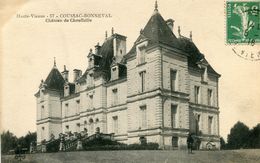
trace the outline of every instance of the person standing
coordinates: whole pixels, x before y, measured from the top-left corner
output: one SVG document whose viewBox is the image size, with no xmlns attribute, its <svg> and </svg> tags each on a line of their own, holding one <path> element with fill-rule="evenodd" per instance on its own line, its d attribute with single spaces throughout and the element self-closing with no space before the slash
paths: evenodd
<svg viewBox="0 0 260 163">
<path fill-rule="evenodd" d="M 187 141 L 188 153 L 192 153 L 192 148 L 194 140 L 193 139 L 191 134 L 189 132 L 188 138 L 187 136 Z"/>
</svg>

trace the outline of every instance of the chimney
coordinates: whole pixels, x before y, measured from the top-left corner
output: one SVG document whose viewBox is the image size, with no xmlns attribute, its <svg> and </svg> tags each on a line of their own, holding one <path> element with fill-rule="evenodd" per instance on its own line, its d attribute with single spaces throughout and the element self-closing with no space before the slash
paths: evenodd
<svg viewBox="0 0 260 163">
<path fill-rule="evenodd" d="M 61 72 L 63 77 L 65 81 L 68 81 L 69 73 L 70 72 L 66 69 L 66 65 L 64 65 L 64 70 L 65 71 Z"/>
<path fill-rule="evenodd" d="M 95 47 L 95 54 L 98 55 L 99 55 L 99 51 L 101 47 L 98 42 L 97 45 Z"/>
<path fill-rule="evenodd" d="M 74 82 L 79 79 L 82 74 L 82 71 L 78 69 L 74 69 L 73 72 L 73 76 L 74 74 L 73 79 Z"/>
<path fill-rule="evenodd" d="M 121 35 L 116 33 L 114 33 L 113 36 L 113 44 L 114 56 L 116 60 L 116 62 L 120 62 L 125 54 L 126 54 L 126 36 Z"/>
<path fill-rule="evenodd" d="M 166 23 L 171 30 L 172 32 L 173 30 L 174 24 L 174 20 L 173 19 L 169 19 L 165 21 L 167 22 Z"/>
</svg>

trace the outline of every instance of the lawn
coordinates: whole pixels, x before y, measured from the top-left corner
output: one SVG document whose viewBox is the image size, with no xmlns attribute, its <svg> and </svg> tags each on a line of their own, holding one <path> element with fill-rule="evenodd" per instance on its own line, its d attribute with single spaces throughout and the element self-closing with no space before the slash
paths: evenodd
<svg viewBox="0 0 260 163">
<path fill-rule="evenodd" d="M 163 150 L 153 151 L 148 150 L 144 151 L 92 151 L 70 152 L 47 153 L 41 154 L 28 154 L 22 162 L 62 163 L 67 162 L 78 163 L 82 162 L 87 163 L 126 163 L 187 163 L 234 163 L 250 163 L 256 162 L 260 163 L 260 149 L 253 150 L 251 149 L 245 150 L 241 150 L 215 151 L 195 151 L 194 154 L 188 154 L 187 151 L 171 150 L 161 151 Z M 2 156 L 2 163 L 9 163 L 18 162 L 14 158 L 14 156 Z"/>
</svg>

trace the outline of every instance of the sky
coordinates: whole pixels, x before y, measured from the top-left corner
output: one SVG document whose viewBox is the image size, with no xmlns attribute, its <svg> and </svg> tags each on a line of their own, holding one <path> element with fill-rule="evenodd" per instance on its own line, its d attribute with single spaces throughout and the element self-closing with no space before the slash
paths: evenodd
<svg viewBox="0 0 260 163">
<path fill-rule="evenodd" d="M 97 42 L 103 43 L 106 30 L 110 36 L 112 27 L 114 27 L 115 32 L 127 36 L 127 50 L 129 50 L 138 36 L 140 29 L 144 27 L 153 13 L 154 7 L 154 0 L 139 1 L 109 0 L 104 1 L 98 0 L 39 0 L 35 1 L 25 0 L 4 0 L 0 6 L 1 20 L 1 61 L 1 82 L 0 80 L 1 88 L 1 130 L 9 130 L 18 136 L 24 135 L 29 131 L 36 131 L 36 100 L 34 96 L 38 89 L 41 79 L 45 79 L 53 66 L 53 58 L 56 57 L 57 67 L 61 72 L 65 64 L 70 71 L 70 79 L 72 79 L 72 71 L 74 68 L 85 70 L 87 66 L 87 55 L 91 47 L 93 50 Z M 193 34 L 193 41 L 204 55 L 208 61 L 212 66 L 221 76 L 219 83 L 220 130 L 220 135 L 226 138 L 232 126 L 238 121 L 244 122 L 247 126 L 252 127 L 260 122 L 260 75 L 258 75 L 260 70 L 260 61 L 249 61 L 239 57 L 232 51 L 232 46 L 225 44 L 225 9 L 223 1 L 215 0 L 210 1 L 206 0 L 195 0 L 191 1 L 179 0 L 158 0 L 159 11 L 165 20 L 169 18 L 175 19 L 174 26 L 174 32 L 177 36 L 177 26 L 180 26 L 182 35 L 188 36 L 191 30 Z M 113 16 L 110 18 L 94 18 L 91 22 L 71 23 L 46 23 L 43 19 L 21 18 L 17 18 L 15 14 L 39 14 L 43 15 L 56 14 L 65 14 L 67 13 L 71 14 L 78 13 L 109 13 Z M 248 51 L 252 49 L 255 50 L 260 48 L 259 44 L 252 47 L 245 45 L 237 47 Z"/>
</svg>

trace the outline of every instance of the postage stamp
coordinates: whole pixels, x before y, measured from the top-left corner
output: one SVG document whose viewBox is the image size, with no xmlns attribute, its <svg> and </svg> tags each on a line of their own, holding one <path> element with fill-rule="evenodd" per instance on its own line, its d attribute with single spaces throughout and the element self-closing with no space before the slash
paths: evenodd
<svg viewBox="0 0 260 163">
<path fill-rule="evenodd" d="M 226 42 L 229 44 L 244 44 L 253 45 L 256 43 L 260 43 L 260 13 L 259 15 L 260 7 L 260 0 L 254 1 L 256 0 L 246 1 L 241 1 L 227 0 L 226 3 Z"/>
</svg>

